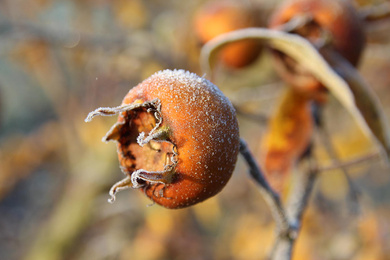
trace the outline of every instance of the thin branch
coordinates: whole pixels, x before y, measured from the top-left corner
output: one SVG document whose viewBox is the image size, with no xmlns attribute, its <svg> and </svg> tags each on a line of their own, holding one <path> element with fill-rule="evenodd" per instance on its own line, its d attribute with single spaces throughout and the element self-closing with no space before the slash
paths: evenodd
<svg viewBox="0 0 390 260">
<path fill-rule="evenodd" d="M 347 205 L 350 205 L 350 211 L 354 213 L 358 213 L 360 210 L 359 200 L 359 196 L 360 192 L 356 186 L 352 181 L 349 175 L 349 173 L 347 167 L 343 164 L 341 162 L 338 155 L 336 150 L 332 143 L 331 138 L 326 128 L 326 124 L 318 127 L 318 130 L 319 136 L 322 142 L 322 144 L 328 154 L 332 159 L 335 162 L 333 163 L 339 167 L 336 168 L 341 170 L 344 176 L 349 188 L 349 196 L 351 201 L 352 202 Z"/>
<path fill-rule="evenodd" d="M 373 152 L 354 159 L 349 160 L 344 162 L 340 161 L 335 162 L 335 161 L 327 165 L 320 166 L 319 165 L 317 170 L 320 172 L 329 171 L 342 168 L 347 168 L 351 166 L 354 166 L 358 164 L 366 162 L 372 160 L 377 159 L 377 160 L 381 159 L 380 154 L 377 152 Z"/>
<path fill-rule="evenodd" d="M 301 223 L 303 214 L 306 208 L 316 180 L 318 175 L 318 171 L 314 167 L 310 166 L 308 172 L 301 171 L 297 173 L 293 192 L 289 199 L 287 209 L 287 213 L 291 223 L 299 230 Z"/>
<path fill-rule="evenodd" d="M 242 138 L 240 141 L 240 152 L 243 157 L 250 168 L 249 172 L 251 176 L 256 182 L 259 186 L 261 192 L 270 208 L 278 228 L 278 235 L 289 236 L 291 232 L 291 228 L 285 211 L 282 204 L 279 196 L 271 187 L 268 183 L 249 150 L 245 141 Z"/>
<path fill-rule="evenodd" d="M 270 259 L 277 260 L 286 260 L 291 259 L 293 248 L 295 244 L 301 224 L 303 213 L 307 207 L 309 199 L 313 189 L 315 181 L 317 178 L 317 168 L 310 165 L 309 172 L 304 172 L 299 175 L 289 201 L 287 211 L 285 209 L 282 204 L 278 194 L 271 188 L 246 145 L 245 141 L 241 139 L 240 144 L 240 152 L 249 166 L 252 178 L 259 184 L 260 190 L 270 208 L 278 228 L 277 236 L 272 250 L 270 255 Z"/>
<path fill-rule="evenodd" d="M 293 190 L 290 196 L 287 204 L 287 208 L 286 212 L 288 217 L 289 222 L 294 232 L 290 233 L 290 238 L 282 237 L 277 237 L 275 243 L 271 252 L 271 259 L 279 260 L 288 255 L 292 258 L 293 249 L 295 245 L 296 240 L 298 237 L 302 221 L 302 216 L 308 205 L 309 200 L 313 190 L 314 185 L 318 175 L 318 172 L 315 167 L 310 166 L 309 171 L 307 172 L 298 172 L 297 177 L 294 183 Z"/>
</svg>

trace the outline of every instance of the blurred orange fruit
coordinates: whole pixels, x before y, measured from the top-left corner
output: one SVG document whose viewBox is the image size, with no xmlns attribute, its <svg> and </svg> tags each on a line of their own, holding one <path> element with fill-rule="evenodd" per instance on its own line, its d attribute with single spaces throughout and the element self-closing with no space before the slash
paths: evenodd
<svg viewBox="0 0 390 260">
<path fill-rule="evenodd" d="M 216 1 L 214 2 L 210 2 L 200 8 L 195 15 L 194 22 L 195 32 L 201 43 L 205 43 L 222 34 L 236 30 L 251 27 L 256 27 L 260 25 L 255 15 L 255 12 L 251 9 L 238 2 L 226 1 Z M 241 68 L 250 64 L 256 60 L 260 53 L 261 49 L 260 43 L 254 40 L 242 40 L 228 45 L 221 50 L 221 59 L 226 66 L 233 68 Z"/>
</svg>

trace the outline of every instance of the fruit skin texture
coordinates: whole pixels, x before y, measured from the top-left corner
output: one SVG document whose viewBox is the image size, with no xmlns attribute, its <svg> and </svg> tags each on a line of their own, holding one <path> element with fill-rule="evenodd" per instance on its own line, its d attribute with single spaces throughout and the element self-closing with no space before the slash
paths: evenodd
<svg viewBox="0 0 390 260">
<path fill-rule="evenodd" d="M 195 13 L 194 26 L 196 35 L 203 44 L 222 34 L 236 30 L 251 27 L 258 27 L 259 23 L 255 18 L 253 11 L 241 4 L 235 2 L 225 1 L 215 1 L 205 5 Z M 221 50 L 221 59 L 225 65 L 231 68 L 241 68 L 253 63 L 259 55 L 261 51 L 261 45 L 256 40 L 242 40 L 228 45 Z"/>
<path fill-rule="evenodd" d="M 139 104 L 152 101 L 157 99 L 160 106 L 152 111 L 145 109 L 135 109 L 121 112 L 118 121 L 106 136 L 106 140 L 118 140 L 118 154 L 121 167 L 123 172 L 130 177 L 139 169 L 152 172 L 160 171 L 163 176 L 151 177 L 146 173 L 136 180 L 139 184 L 126 182 L 126 185 L 140 188 L 152 201 L 167 208 L 181 208 L 193 205 L 217 194 L 226 184 L 230 178 L 235 166 L 239 149 L 239 135 L 238 124 L 233 106 L 217 87 L 207 80 L 192 73 L 181 70 L 164 70 L 153 75 L 129 91 L 123 101 L 122 105 L 133 104 Z M 153 134 L 157 136 L 141 146 L 140 141 L 144 136 L 146 141 Z M 147 138 L 139 132 L 149 131 Z M 129 187 L 120 185 L 120 189 Z M 155 111 L 159 113 L 158 118 Z"/>
<path fill-rule="evenodd" d="M 326 48 L 336 51 L 346 59 L 354 66 L 358 64 L 360 57 L 365 45 L 365 36 L 362 22 L 357 12 L 352 5 L 348 1 L 336 0 L 294 0 L 284 2 L 272 15 L 269 22 L 269 28 L 274 29 L 281 29 L 281 26 L 295 17 L 304 16 L 311 18 L 310 22 L 290 32 L 296 33 L 304 37 L 315 45 L 319 45 L 319 51 Z M 294 61 L 284 55 L 275 55 L 276 67 L 280 75 L 288 82 L 297 88 L 315 91 L 324 87 L 303 68 L 302 68 Z M 323 40 L 330 40 L 323 46 L 320 45 Z M 324 39 L 324 35 L 330 37 L 330 39 Z"/>
</svg>

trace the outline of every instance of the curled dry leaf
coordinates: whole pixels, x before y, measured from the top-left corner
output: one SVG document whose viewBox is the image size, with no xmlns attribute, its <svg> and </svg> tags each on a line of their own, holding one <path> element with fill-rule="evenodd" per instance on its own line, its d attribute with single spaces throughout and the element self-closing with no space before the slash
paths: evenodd
<svg viewBox="0 0 390 260">
<path fill-rule="evenodd" d="M 310 100 L 300 93 L 292 88 L 288 88 L 275 112 L 271 117 L 269 125 L 267 130 L 261 141 L 261 148 L 260 155 L 263 168 L 266 177 L 274 189 L 279 192 L 283 190 L 286 180 L 292 168 L 309 147 L 311 141 L 313 129 L 313 122 L 310 105 Z"/>
<path fill-rule="evenodd" d="M 216 38 L 209 42 L 203 47 L 201 55 L 201 64 L 203 69 L 210 77 L 212 73 L 212 68 L 215 61 L 215 55 L 221 47 L 229 43 L 244 39 L 257 39 L 270 47 L 286 54 L 304 67 L 334 95 L 337 99 L 351 115 L 366 135 L 378 145 L 377 138 L 382 139 L 372 132 L 377 130 L 372 129 L 364 116 L 357 106 L 354 95 L 347 83 L 339 74 L 335 72 L 325 59 L 319 53 L 309 41 L 299 36 L 279 31 L 261 28 L 249 28 L 227 33 Z M 384 123 L 379 126 L 384 135 L 388 135 L 387 123 Z M 389 147 L 387 137 L 379 143 L 384 147 Z M 380 121 L 385 122 L 384 117 Z"/>
<path fill-rule="evenodd" d="M 90 120 L 97 115 L 112 115 L 119 114 L 118 121 L 102 140 L 107 141 L 112 140 L 118 142 L 118 155 L 121 168 L 126 177 L 113 186 L 110 193 L 114 201 L 116 192 L 129 188 L 137 188 L 141 190 L 154 202 L 168 208 L 181 208 L 193 205 L 217 194 L 226 184 L 234 169 L 239 150 L 239 137 L 238 124 L 233 106 L 217 87 L 207 80 L 192 73 L 181 70 L 167 70 L 156 73 L 129 91 L 125 97 L 121 106 L 114 108 L 100 108 L 90 113 L 86 120 Z"/>
</svg>

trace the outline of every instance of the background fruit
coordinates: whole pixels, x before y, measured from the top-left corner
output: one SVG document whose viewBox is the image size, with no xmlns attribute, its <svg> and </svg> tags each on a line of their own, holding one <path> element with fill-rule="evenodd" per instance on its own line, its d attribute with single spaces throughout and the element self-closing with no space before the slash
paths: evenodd
<svg viewBox="0 0 390 260">
<path fill-rule="evenodd" d="M 260 26 L 260 23 L 253 9 L 241 3 L 229 1 L 216 1 L 205 4 L 195 15 L 194 22 L 195 31 L 199 39 L 203 44 L 220 35 L 234 30 L 252 27 Z M 252 40 L 244 40 L 230 44 L 221 51 L 221 58 L 224 64 L 233 68 L 240 68 L 248 65 L 254 61 L 259 55 L 261 48 L 260 44 L 256 41 Z"/>
<path fill-rule="evenodd" d="M 284 2 L 272 15 L 269 22 L 269 28 L 283 30 L 283 25 L 295 18 L 301 17 L 308 20 L 302 25 L 297 27 L 289 32 L 298 34 L 304 37 L 321 50 L 324 49 L 330 49 L 337 52 L 349 61 L 355 67 L 358 63 L 365 44 L 365 39 L 362 22 L 359 17 L 356 10 L 349 1 L 331 0 L 293 0 Z M 280 52 L 275 52 L 275 58 L 276 68 L 279 73 L 284 79 L 295 87 L 302 89 L 308 92 L 314 92 L 322 88 L 321 84 L 314 78 L 303 68 L 293 60 Z"/>
</svg>

